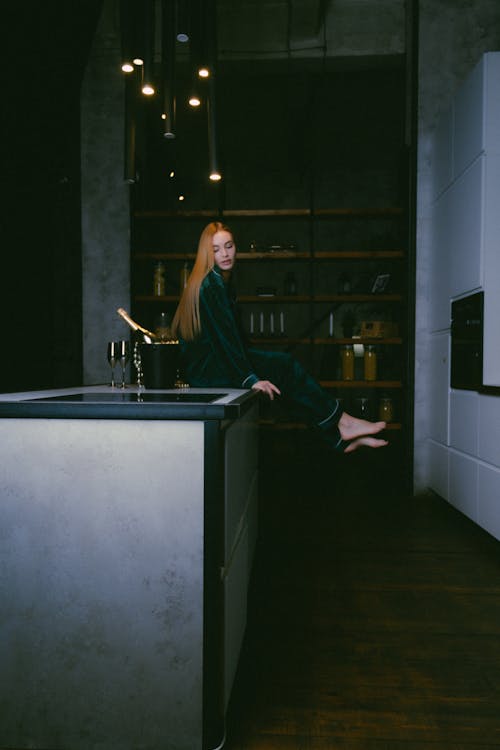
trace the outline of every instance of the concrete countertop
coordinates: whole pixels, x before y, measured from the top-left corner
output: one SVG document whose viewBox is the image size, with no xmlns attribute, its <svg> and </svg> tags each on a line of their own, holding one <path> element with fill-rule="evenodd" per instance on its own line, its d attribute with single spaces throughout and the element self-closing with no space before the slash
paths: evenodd
<svg viewBox="0 0 500 750">
<path fill-rule="evenodd" d="M 250 390 L 223 388 L 195 388 L 160 390 L 140 389 L 136 386 L 129 386 L 125 388 L 98 385 L 15 393 L 0 394 L 0 418 L 55 418 L 80 419 L 195 420 L 210 420 L 237 419 L 245 412 L 258 396 Z"/>
</svg>

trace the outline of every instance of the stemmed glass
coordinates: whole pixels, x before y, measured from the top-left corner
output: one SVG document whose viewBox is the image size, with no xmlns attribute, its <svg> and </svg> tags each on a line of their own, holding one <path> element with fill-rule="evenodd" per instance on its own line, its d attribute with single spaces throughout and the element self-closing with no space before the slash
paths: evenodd
<svg viewBox="0 0 500 750">
<path fill-rule="evenodd" d="M 122 376 L 121 387 L 124 388 L 126 387 L 125 382 L 125 368 L 129 360 L 130 356 L 130 347 L 129 342 L 125 340 L 118 341 L 118 353 L 119 361 L 121 366 Z"/>
<path fill-rule="evenodd" d="M 111 387 L 115 387 L 116 383 L 115 382 L 114 370 L 119 360 L 119 346 L 118 342 L 114 341 L 109 341 L 107 347 L 107 357 L 109 364 L 111 368 Z"/>
</svg>

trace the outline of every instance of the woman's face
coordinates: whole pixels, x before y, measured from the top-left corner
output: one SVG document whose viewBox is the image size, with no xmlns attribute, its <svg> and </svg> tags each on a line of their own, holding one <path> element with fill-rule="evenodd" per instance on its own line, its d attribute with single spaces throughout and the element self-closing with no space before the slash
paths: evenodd
<svg viewBox="0 0 500 750">
<path fill-rule="evenodd" d="M 234 266 L 236 250 L 233 238 L 230 232 L 223 230 L 213 234 L 213 239 L 214 261 L 216 266 L 223 272 L 230 272 Z"/>
</svg>

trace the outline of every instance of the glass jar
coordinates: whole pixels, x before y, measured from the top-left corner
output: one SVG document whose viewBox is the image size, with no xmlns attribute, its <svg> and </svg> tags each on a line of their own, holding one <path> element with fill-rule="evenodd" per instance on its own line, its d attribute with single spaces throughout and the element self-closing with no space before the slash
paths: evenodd
<svg viewBox="0 0 500 750">
<path fill-rule="evenodd" d="M 391 398 L 387 397 L 380 398 L 379 407 L 379 419 L 384 421 L 388 423 L 393 421 L 394 417 L 393 402 Z"/>
<path fill-rule="evenodd" d="M 365 347 L 364 354 L 364 376 L 365 380 L 369 381 L 373 381 L 377 379 L 377 356 L 375 348 L 372 344 Z"/>
<path fill-rule="evenodd" d="M 344 345 L 341 349 L 342 380 L 354 380 L 354 349 L 352 345 Z"/>
<path fill-rule="evenodd" d="M 371 420 L 371 403 L 369 398 L 365 397 L 359 397 L 355 399 L 355 413 L 357 417 L 367 420 Z"/>
<path fill-rule="evenodd" d="M 180 274 L 180 292 L 181 294 L 187 285 L 188 278 L 190 273 L 187 261 L 186 261 L 181 269 Z"/>
<path fill-rule="evenodd" d="M 154 269 L 153 288 L 153 296 L 165 296 L 165 266 L 162 261 L 158 261 Z"/>
<path fill-rule="evenodd" d="M 286 274 L 284 286 L 284 291 L 285 295 L 289 296 L 293 296 L 297 294 L 297 284 L 295 275 L 292 271 Z"/>
<path fill-rule="evenodd" d="M 169 314 L 165 312 L 161 312 L 155 319 L 155 332 L 158 337 L 163 341 L 169 340 L 171 336 L 170 323 L 171 322 Z"/>
</svg>

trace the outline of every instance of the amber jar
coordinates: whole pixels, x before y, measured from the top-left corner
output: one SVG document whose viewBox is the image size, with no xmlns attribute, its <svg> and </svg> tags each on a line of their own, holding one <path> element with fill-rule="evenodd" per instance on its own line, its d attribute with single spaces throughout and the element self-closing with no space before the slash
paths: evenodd
<svg viewBox="0 0 500 750">
<path fill-rule="evenodd" d="M 354 349 L 352 345 L 344 345 L 341 350 L 342 378 L 344 380 L 354 380 Z"/>
<path fill-rule="evenodd" d="M 372 344 L 365 347 L 364 356 L 364 374 L 365 380 L 369 381 L 373 381 L 377 379 L 377 356 L 375 348 Z"/>
</svg>

